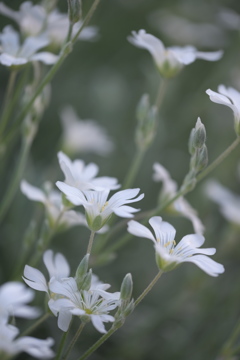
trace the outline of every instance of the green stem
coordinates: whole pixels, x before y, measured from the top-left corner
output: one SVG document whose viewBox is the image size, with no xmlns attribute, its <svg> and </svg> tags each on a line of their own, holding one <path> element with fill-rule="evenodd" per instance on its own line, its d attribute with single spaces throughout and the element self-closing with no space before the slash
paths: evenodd
<svg viewBox="0 0 240 360">
<path fill-rule="evenodd" d="M 205 177 L 218 166 L 221 162 L 227 158 L 230 153 L 239 145 L 240 141 L 240 137 L 237 137 L 237 138 L 222 154 L 216 159 L 204 170 L 196 177 L 197 183 Z"/>
<path fill-rule="evenodd" d="M 83 321 L 80 325 L 78 330 L 72 340 L 62 360 L 66 360 L 68 357 L 71 351 L 79 337 L 86 323 L 84 322 Z"/>
<path fill-rule="evenodd" d="M 160 270 L 153 280 L 151 282 L 147 287 L 137 299 L 135 302 L 135 307 L 143 300 L 146 295 L 150 292 L 153 287 L 157 282 L 162 275 L 163 273 L 164 272 Z"/>
<path fill-rule="evenodd" d="M 0 131 L 4 131 L 2 130 L 6 127 L 8 118 L 8 117 L 5 115 L 9 113 L 9 107 L 10 109 L 12 95 L 17 74 L 17 70 L 12 70 L 10 74 L 8 83 L 6 91 L 6 96 L 4 102 L 4 108 L 2 113 L 1 120 Z"/>
<path fill-rule="evenodd" d="M 36 90 L 36 91 L 32 97 L 20 113 L 11 129 L 2 140 L 5 144 L 9 142 L 16 134 L 19 126 L 31 108 L 34 102 L 37 97 L 42 91 L 47 84 L 52 80 L 54 76 L 57 72 L 64 61 L 71 51 L 71 47 L 77 41 L 78 37 L 83 29 L 88 23 L 97 7 L 100 0 L 95 0 L 93 4 L 85 18 L 81 27 L 77 33 L 70 42 L 64 45 L 59 56 L 58 60 L 52 67 L 46 75 Z"/>
<path fill-rule="evenodd" d="M 61 355 L 65 344 L 67 338 L 68 332 L 64 332 L 62 336 L 62 337 L 59 347 L 58 351 L 56 355 L 55 360 L 60 360 Z"/>
<path fill-rule="evenodd" d="M 166 78 L 162 78 L 160 84 L 157 95 L 155 102 L 155 106 L 157 107 L 158 111 L 162 103 L 166 90 L 167 84 L 168 82 Z"/>
<path fill-rule="evenodd" d="M 91 231 L 91 232 L 90 236 L 87 250 L 87 254 L 90 254 L 91 252 L 92 247 L 95 234 L 95 231 Z"/>
<path fill-rule="evenodd" d="M 230 356 L 233 355 L 233 350 L 234 350 L 235 353 L 237 348 L 233 349 L 233 348 L 233 346 L 238 337 L 240 333 L 240 318 L 227 341 L 224 344 L 221 351 L 221 356 L 222 356 L 224 360 L 226 360 L 230 359 Z"/>
<path fill-rule="evenodd" d="M 121 323 L 123 324 L 117 327 L 113 325 L 111 329 L 105 334 L 92 346 L 77 360 L 84 360 L 86 359 L 100 347 L 112 334 L 122 326 L 123 326 L 124 323 Z M 135 302 L 135 307 L 141 302 L 146 295 L 150 292 L 153 287 L 157 282 L 163 273 L 162 271 L 159 271 L 157 275 L 155 277 L 147 287 L 137 299 Z"/>
<path fill-rule="evenodd" d="M 132 185 L 138 172 L 139 168 L 141 164 L 146 151 L 146 149 L 137 149 L 136 153 L 132 162 L 129 173 L 127 175 L 123 185 L 123 189 L 130 188 Z"/>
<path fill-rule="evenodd" d="M 92 346 L 79 358 L 77 359 L 80 360 L 84 360 L 86 359 L 93 353 L 109 338 L 118 328 L 113 326 L 109 331 L 105 334 Z"/>
<path fill-rule="evenodd" d="M 49 318 L 50 314 L 51 313 L 45 313 L 42 317 L 38 319 L 35 323 L 24 331 L 21 335 L 21 337 L 26 336 L 30 334 L 39 326 L 47 319 Z"/>
<path fill-rule="evenodd" d="M 15 195 L 18 189 L 19 184 L 21 179 L 24 172 L 27 159 L 31 144 L 31 142 L 23 140 L 23 141 L 20 153 L 19 158 L 16 165 L 15 171 L 10 182 L 10 184 L 1 203 L 0 212 L 0 221 L 2 220 L 8 210 Z"/>
</svg>

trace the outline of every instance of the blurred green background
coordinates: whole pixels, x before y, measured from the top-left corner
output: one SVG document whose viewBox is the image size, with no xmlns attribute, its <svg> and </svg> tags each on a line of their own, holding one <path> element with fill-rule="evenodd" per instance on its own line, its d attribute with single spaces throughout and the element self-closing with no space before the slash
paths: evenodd
<svg viewBox="0 0 240 360">
<path fill-rule="evenodd" d="M 99 39 L 94 42 L 78 42 L 52 83 L 51 102 L 43 117 L 35 140 L 24 176 L 32 184 L 39 187 L 46 179 L 51 181 L 64 180 L 59 168 L 56 154 L 60 149 L 62 130 L 59 114 L 64 105 L 72 105 L 81 119 L 94 119 L 104 126 L 115 144 L 114 153 L 104 157 L 93 154 L 75 154 L 87 162 L 94 161 L 100 166 L 100 175 L 115 176 L 122 183 L 135 153 L 134 132 L 136 126 L 135 109 L 142 94 L 147 92 L 154 103 L 160 79 L 149 52 L 133 47 L 126 39 L 132 30 L 144 29 L 162 39 L 166 46 L 179 45 L 189 45 L 188 41 L 184 42 L 184 31 L 193 38 L 191 44 L 204 51 L 224 50 L 224 57 L 218 63 L 199 60 L 188 66 L 174 79 L 170 80 L 160 112 L 158 129 L 154 143 L 147 153 L 133 187 L 140 187 L 146 196 L 139 206 L 143 210 L 154 208 L 161 185 L 152 181 L 152 164 L 157 161 L 166 167 L 179 186 L 188 170 L 189 158 L 187 143 L 189 135 L 199 115 L 206 127 L 210 163 L 234 140 L 233 117 L 230 109 L 211 103 L 205 92 L 208 88 L 216 91 L 218 84 L 224 84 L 240 90 L 240 46 L 239 29 L 233 29 L 220 18 L 224 7 L 240 13 L 240 1 L 154 0 L 102 0 L 91 22 L 99 28 Z M 233 227 L 221 216 L 216 205 L 210 202 L 204 194 L 202 181 L 187 197 L 197 211 L 205 226 L 206 247 L 217 247 L 215 260 L 225 265 L 226 272 L 218 278 L 209 277 L 199 269 L 190 264 L 184 264 L 175 271 L 165 274 L 153 290 L 127 320 L 125 325 L 108 340 L 90 359 L 97 360 L 105 359 L 124 360 L 208 360 L 216 359 L 223 344 L 232 330 L 240 314 L 240 288 L 238 278 L 240 271 L 239 229 Z M 152 244 L 148 240 L 133 238 L 126 246 L 119 250 L 113 262 L 100 267 L 94 267 L 93 271 L 105 282 L 112 284 L 111 291 L 117 291 L 125 274 L 131 271 L 134 282 L 134 299 L 138 296 L 149 283 L 157 272 Z M 26 199 L 19 191 L 1 227 L 1 250 L 0 277 L 2 283 L 10 279 L 12 267 L 17 260 L 24 234 L 32 218 L 41 219 L 42 207 Z M 51 248 L 64 254 L 70 263 L 73 275 L 86 250 L 89 233 L 84 227 L 75 227 L 55 237 Z M 237 175 L 237 165 L 239 161 L 239 148 L 210 175 L 218 179 L 221 183 L 239 194 L 239 179 Z M 72 357 L 77 358 L 79 352 L 87 349 L 100 335 L 89 324 Z M 186 234 L 193 232 L 191 223 L 185 219 L 163 215 L 177 230 L 177 242 Z M 50 319 L 33 335 L 52 336 L 59 342 L 61 334 L 54 319 Z M 1 191 L 2 195 L 7 182 L 12 174 L 14 164 L 17 158 L 18 144 L 16 144 L 5 168 Z M 203 25 L 195 31 L 182 25 L 176 29 L 176 19 L 171 23 L 169 14 L 177 16 L 192 24 Z M 1 65 L 1 80 L 0 94 L 3 99 L 9 71 Z M 59 7 L 63 12 L 67 12 L 67 1 L 60 0 Z M 13 0 L 6 5 L 18 9 L 20 1 Z M 39 293 L 35 301 L 39 306 L 45 298 Z M 213 26 L 212 33 L 208 35 L 202 30 L 208 28 L 206 24 Z M 90 0 L 84 0 L 83 7 L 85 14 L 90 4 Z M 11 22 L 1 15 L 1 27 Z M 18 359 L 29 359 L 25 354 Z M 44 269 L 42 263 L 39 268 Z"/>
</svg>

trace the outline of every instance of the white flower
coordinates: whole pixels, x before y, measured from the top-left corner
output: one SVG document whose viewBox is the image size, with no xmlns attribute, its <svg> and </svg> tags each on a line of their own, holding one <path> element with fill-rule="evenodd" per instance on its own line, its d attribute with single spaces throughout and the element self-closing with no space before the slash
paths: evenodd
<svg viewBox="0 0 240 360">
<path fill-rule="evenodd" d="M 8 282 L 0 286 L 0 321 L 7 320 L 9 316 L 14 316 L 32 319 L 37 317 L 40 315 L 40 311 L 36 308 L 25 305 L 34 299 L 34 295 L 33 290 L 27 289 L 25 285 L 19 282 Z"/>
<path fill-rule="evenodd" d="M 205 191 L 207 195 L 209 198 L 220 206 L 220 210 L 223 216 L 230 222 L 235 224 L 239 226 L 240 224 L 240 196 L 232 192 L 228 189 L 223 186 L 219 183 L 217 181 L 211 180 L 212 181 L 208 181 L 205 187 Z"/>
<path fill-rule="evenodd" d="M 129 36 L 128 39 L 132 44 L 138 47 L 146 49 L 150 52 L 160 72 L 163 76 L 170 77 L 175 76 L 184 65 L 187 65 L 193 62 L 198 58 L 210 61 L 215 61 L 219 60 L 222 56 L 223 51 L 209 52 L 199 52 L 195 47 L 191 46 L 179 47 L 175 46 L 173 47 L 165 48 L 161 40 L 150 34 L 146 33 L 146 31 L 142 29 L 138 33 L 135 31 L 132 32 L 132 36 Z"/>
<path fill-rule="evenodd" d="M 91 289 L 88 291 L 84 290 L 80 291 L 77 286 L 76 280 L 73 278 L 69 278 L 62 282 L 53 280 L 50 284 L 51 291 L 57 294 L 61 295 L 61 297 L 51 302 L 51 309 L 57 313 L 62 310 L 69 314 L 69 317 L 64 319 L 58 320 L 58 325 L 61 330 L 67 331 L 70 322 L 73 315 L 90 319 L 94 327 L 101 333 L 107 333 L 103 324 L 105 322 L 114 322 L 115 318 L 107 313 L 116 308 L 119 304 L 120 292 L 110 294 L 104 291 Z"/>
<path fill-rule="evenodd" d="M 45 206 L 50 222 L 54 224 L 59 221 L 59 225 L 69 226 L 67 227 L 78 225 L 82 225 L 87 226 L 86 218 L 82 213 L 76 212 L 72 210 L 64 211 L 64 207 L 62 203 L 62 198 L 61 194 L 57 191 L 52 189 L 50 184 L 46 184 L 50 188 L 47 194 L 41 189 L 31 185 L 26 180 L 22 180 L 20 186 L 22 193 L 30 200 L 42 203 Z"/>
<path fill-rule="evenodd" d="M 53 277 L 59 280 L 69 276 L 70 272 L 69 264 L 65 258 L 61 253 L 57 253 L 54 257 L 53 250 L 47 250 L 43 256 L 43 260 L 49 274 L 49 279 L 53 278 Z M 23 279 L 29 286 L 35 290 L 42 291 L 46 292 L 50 298 L 52 295 L 49 289 L 49 284 L 46 279 L 42 272 L 28 265 L 26 265 L 24 269 L 24 275 Z"/>
<path fill-rule="evenodd" d="M 49 42 L 44 36 L 34 37 L 29 37 L 24 41 L 23 45 L 20 45 L 20 41 L 19 34 L 10 26 L 6 26 L 0 36 L 1 49 L 0 50 L 0 63 L 7 66 L 22 65 L 26 64 L 33 61 L 40 61 L 48 65 L 53 64 L 58 60 L 58 56 L 46 51 L 42 52 L 37 51 L 42 48 L 47 46 Z"/>
<path fill-rule="evenodd" d="M 235 126 L 236 133 L 239 135 L 240 129 L 240 93 L 235 89 L 231 87 L 228 87 L 228 88 L 223 85 L 219 85 L 218 88 L 218 93 L 213 91 L 209 89 L 205 92 L 209 95 L 211 101 L 212 101 L 219 104 L 225 105 L 231 108 L 234 114 Z"/>
<path fill-rule="evenodd" d="M 193 234 L 184 236 L 180 242 L 176 245 L 175 239 L 176 229 L 170 224 L 163 221 L 161 217 L 155 216 L 150 219 L 149 222 L 153 229 L 155 234 L 155 237 L 147 227 L 133 220 L 128 223 L 128 231 L 133 235 L 150 239 L 154 242 L 156 253 L 156 259 L 158 267 L 164 271 L 170 271 L 183 262 L 192 262 L 200 268 L 210 276 L 217 276 L 224 272 L 224 267 L 207 256 L 205 255 L 211 255 L 215 254 L 216 250 L 215 248 L 199 249 L 203 244 L 205 240 L 203 236 L 199 234 Z"/>
<path fill-rule="evenodd" d="M 119 181 L 115 178 L 109 177 L 100 177 L 96 178 L 96 176 L 99 171 L 99 169 L 97 165 L 93 163 L 86 165 L 83 161 L 79 159 L 72 161 L 69 158 L 69 157 L 62 152 L 58 152 L 58 157 L 60 166 L 65 176 L 65 183 L 82 191 L 91 189 L 98 190 L 108 189 L 111 190 L 119 188 L 121 186 L 116 182 Z"/>
<path fill-rule="evenodd" d="M 205 230 L 204 226 L 198 216 L 196 211 L 189 203 L 184 197 L 180 197 L 171 204 L 168 209 L 171 212 L 176 213 L 183 216 L 191 221 L 194 229 L 195 233 L 202 234 Z M 157 182 L 162 181 L 161 197 L 161 201 L 169 200 L 175 196 L 177 192 L 177 184 L 171 177 L 169 173 L 162 165 L 158 163 L 154 163 L 153 168 L 154 169 L 153 180 Z"/>
<path fill-rule="evenodd" d="M 45 340 L 38 339 L 33 337 L 26 336 L 15 339 L 18 336 L 19 332 L 18 328 L 12 325 L 7 324 L 3 322 L 0 322 L 0 353 L 6 354 L 11 356 L 16 355 L 22 352 L 25 352 L 32 356 L 36 358 L 42 359 L 46 359 L 54 357 L 54 352 L 49 348 L 54 344 L 54 340 L 52 338 L 48 338 Z"/>
<path fill-rule="evenodd" d="M 72 107 L 68 106 L 62 110 L 60 115 L 61 117 L 63 128 L 63 148 L 70 152 L 90 152 L 95 153 L 99 155 L 105 155 L 109 153 L 113 150 L 114 145 L 106 133 L 104 128 L 102 127 L 96 122 L 92 120 L 80 120 L 75 112 Z"/>
<path fill-rule="evenodd" d="M 39 5 L 34 5 L 29 1 L 28 1 L 21 4 L 19 11 L 15 11 L 6 6 L 4 3 L 0 3 L 0 13 L 12 19 L 17 22 L 20 28 L 22 33 L 26 36 L 37 36 L 42 33 L 44 33 L 48 39 L 50 43 L 58 47 L 62 45 L 67 35 L 69 24 L 69 19 L 67 14 L 63 14 L 58 12 L 58 10 L 54 10 L 48 13 L 44 7 Z M 78 39 L 85 40 L 94 40 L 97 34 L 97 28 L 91 26 L 83 29 Z M 80 22 L 74 24 L 73 31 L 74 36 L 79 29 L 82 24 L 81 20 Z"/>
<path fill-rule="evenodd" d="M 139 195 L 137 198 L 133 199 L 139 193 L 140 189 L 129 189 L 120 191 L 116 193 L 108 200 L 107 200 L 110 190 L 96 191 L 91 191 L 91 190 L 83 192 L 76 188 L 68 185 L 62 182 L 58 181 L 56 184 L 59 188 L 67 197 L 67 199 L 75 205 L 80 205 L 84 206 L 86 212 L 86 216 L 89 227 L 94 231 L 99 230 L 107 222 L 113 212 L 118 216 L 122 217 L 127 218 L 133 217 L 133 213 L 134 213 L 140 210 L 129 206 L 124 205 L 134 202 L 140 201 L 144 196 L 144 194 Z"/>
</svg>

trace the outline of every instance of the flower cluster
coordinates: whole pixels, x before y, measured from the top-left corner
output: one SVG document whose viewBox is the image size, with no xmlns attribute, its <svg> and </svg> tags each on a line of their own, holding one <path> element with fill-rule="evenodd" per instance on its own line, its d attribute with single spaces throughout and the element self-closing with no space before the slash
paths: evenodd
<svg viewBox="0 0 240 360">
<path fill-rule="evenodd" d="M 82 322 L 87 322 L 91 320 L 92 324 L 98 331 L 102 333 L 106 332 L 103 322 L 114 322 L 115 318 L 108 313 L 119 305 L 120 292 L 110 293 L 106 291 L 110 286 L 99 281 L 97 277 L 87 270 L 88 264 L 88 256 L 85 257 L 80 264 L 75 277 L 69 277 L 70 272 L 70 268 L 65 258 L 62 254 L 58 253 L 54 256 L 52 250 L 48 250 L 44 253 L 43 260 L 49 274 L 49 281 L 47 281 L 43 274 L 38 270 L 30 266 L 26 265 L 24 271 L 24 280 L 31 288 L 48 293 L 48 305 L 53 314 L 58 317 L 58 326 L 61 330 L 67 332 L 73 315 L 78 316 Z"/>
</svg>

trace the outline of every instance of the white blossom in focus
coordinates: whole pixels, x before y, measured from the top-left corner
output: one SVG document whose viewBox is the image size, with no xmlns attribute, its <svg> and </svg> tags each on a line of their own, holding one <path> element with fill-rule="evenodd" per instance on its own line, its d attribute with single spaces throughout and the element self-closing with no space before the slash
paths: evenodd
<svg viewBox="0 0 240 360">
<path fill-rule="evenodd" d="M 60 166 L 65 176 L 65 183 L 82 191 L 91 189 L 98 190 L 108 189 L 111 190 L 118 189 L 120 186 L 117 179 L 115 178 L 104 176 L 106 177 L 96 177 L 99 171 L 98 167 L 95 163 L 91 163 L 87 165 L 83 161 L 79 159 L 71 161 L 67 155 L 62 152 L 58 152 L 58 157 Z"/>
<path fill-rule="evenodd" d="M 31 290 L 26 288 L 26 286 L 20 282 L 16 282 L 12 281 L 13 282 L 7 282 L 0 286 L 0 321 L 7 321 L 9 316 L 14 316 L 31 319 L 38 317 L 40 313 L 39 309 L 26 305 L 28 303 L 33 300 L 34 296 L 34 292 Z"/>
<path fill-rule="evenodd" d="M 50 45 L 52 45 L 56 48 L 60 47 L 63 43 L 66 38 L 68 32 L 69 22 L 68 14 L 64 14 L 55 9 L 48 13 L 44 7 L 40 5 L 34 5 L 29 1 L 25 1 L 20 6 L 19 11 L 15 11 L 10 8 L 1 2 L 0 5 L 0 13 L 8 17 L 17 22 L 19 26 L 22 33 L 26 36 L 38 36 L 43 33 L 48 40 Z M 97 35 L 98 31 L 96 27 L 90 26 L 86 26 L 82 31 L 78 39 L 84 40 L 91 41 L 95 39 Z M 73 35 L 75 35 L 82 25 L 82 21 L 80 21 L 73 25 Z"/>
<path fill-rule="evenodd" d="M 54 352 L 49 348 L 54 344 L 54 340 L 52 338 L 48 338 L 45 340 L 38 339 L 33 337 L 27 336 L 20 337 L 16 339 L 19 334 L 19 329 L 13 325 L 7 324 L 4 322 L 0 322 L 0 354 L 5 355 L 13 356 L 18 354 L 22 352 L 25 352 L 34 357 L 40 359 L 48 359 L 54 357 Z"/>
<path fill-rule="evenodd" d="M 18 33 L 10 26 L 6 26 L 3 31 L 0 35 L 0 45 L 1 43 L 0 52 L 0 64 L 8 66 L 14 66 L 23 65 L 33 61 L 39 61 L 44 63 L 48 65 L 54 64 L 58 60 L 58 56 L 46 51 L 38 52 L 41 48 L 46 47 L 49 42 L 45 36 L 33 37 L 27 37 L 21 46 L 20 41 L 20 37 Z"/>
<path fill-rule="evenodd" d="M 191 221 L 193 226 L 194 231 L 198 234 L 202 234 L 205 230 L 204 226 L 198 216 L 197 212 L 189 203 L 184 197 L 180 197 L 174 201 L 168 208 L 169 211 L 183 216 Z M 161 201 L 165 201 L 174 197 L 177 193 L 177 184 L 171 177 L 169 173 L 162 165 L 158 163 L 154 163 L 153 168 L 154 172 L 153 176 L 153 180 L 157 182 L 162 182 L 162 187 L 160 197 Z"/>
<path fill-rule="evenodd" d="M 96 191 L 82 191 L 72 186 L 70 186 L 62 182 L 58 181 L 56 184 L 61 191 L 65 194 L 68 200 L 76 206 L 80 205 L 84 206 L 86 212 L 86 216 L 88 224 L 91 230 L 96 231 L 102 228 L 108 220 L 113 213 L 120 217 L 127 218 L 133 217 L 133 213 L 134 213 L 140 210 L 126 205 L 127 204 L 139 201 L 144 197 L 144 193 L 133 199 L 139 193 L 140 189 L 130 189 L 119 191 L 112 196 L 108 201 L 107 201 L 110 190 Z"/>
<path fill-rule="evenodd" d="M 228 88 L 223 85 L 219 85 L 218 88 L 218 93 L 213 91 L 209 88 L 206 92 L 209 96 L 211 101 L 212 101 L 219 104 L 225 105 L 232 109 L 232 110 L 234 114 L 235 126 L 235 130 L 238 136 L 240 133 L 240 92 L 239 92 L 235 89 L 231 87 L 228 87 Z"/>
<path fill-rule="evenodd" d="M 212 276 L 217 276 L 224 272 L 224 267 L 207 256 L 205 255 L 211 255 L 215 254 L 216 250 L 215 248 L 200 249 L 205 240 L 203 236 L 199 234 L 192 234 L 184 236 L 180 242 L 176 245 L 175 238 L 176 231 L 174 227 L 167 222 L 162 221 L 162 217 L 156 216 L 150 219 L 149 222 L 154 231 L 154 235 L 147 227 L 133 220 L 128 223 L 128 232 L 136 236 L 151 239 L 154 243 L 156 254 L 156 261 L 159 268 L 164 271 L 168 271 L 172 270 L 177 266 L 184 262 L 192 262 L 209 275 Z"/>
<path fill-rule="evenodd" d="M 238 225 L 236 226 L 240 226 L 240 196 L 230 191 L 230 190 L 223 186 L 219 183 L 216 181 L 212 180 L 207 182 L 205 186 L 205 192 L 209 198 L 210 199 L 219 205 L 222 214 L 229 222 Z"/>
<path fill-rule="evenodd" d="M 63 109 L 60 114 L 62 122 L 63 128 L 63 148 L 71 153 L 84 152 L 88 152 L 95 153 L 99 155 L 106 155 L 110 153 L 113 149 L 114 145 L 108 136 L 104 128 L 99 125 L 96 121 L 92 120 L 80 120 L 75 112 L 72 107 L 68 106 Z"/>
<path fill-rule="evenodd" d="M 155 62 L 157 67 L 162 75 L 168 77 L 175 76 L 184 65 L 188 65 L 193 62 L 197 59 L 202 59 L 210 61 L 217 61 L 222 57 L 223 51 L 207 52 L 199 52 L 196 48 L 192 46 L 178 47 L 177 46 L 166 48 L 160 39 L 150 34 L 146 33 L 142 28 L 139 32 L 133 31 L 131 36 L 128 37 L 129 42 L 138 47 L 146 49 L 150 52 Z"/>
<path fill-rule="evenodd" d="M 75 315 L 79 317 L 83 316 L 85 322 L 88 317 L 96 329 L 101 333 L 106 333 L 106 331 L 103 322 L 114 322 L 115 318 L 109 314 L 110 311 L 115 309 L 119 304 L 120 294 L 119 292 L 113 293 L 108 293 L 104 291 L 94 290 L 79 290 L 75 278 L 69 278 L 62 282 L 60 282 L 55 280 L 51 281 L 50 286 L 51 291 L 59 295 L 59 298 L 51 302 L 51 309 L 57 313 L 60 311 L 64 311 L 70 315 L 70 317 L 60 321 L 58 321 L 58 327 L 64 331 L 67 331 L 72 315 Z"/>
</svg>

